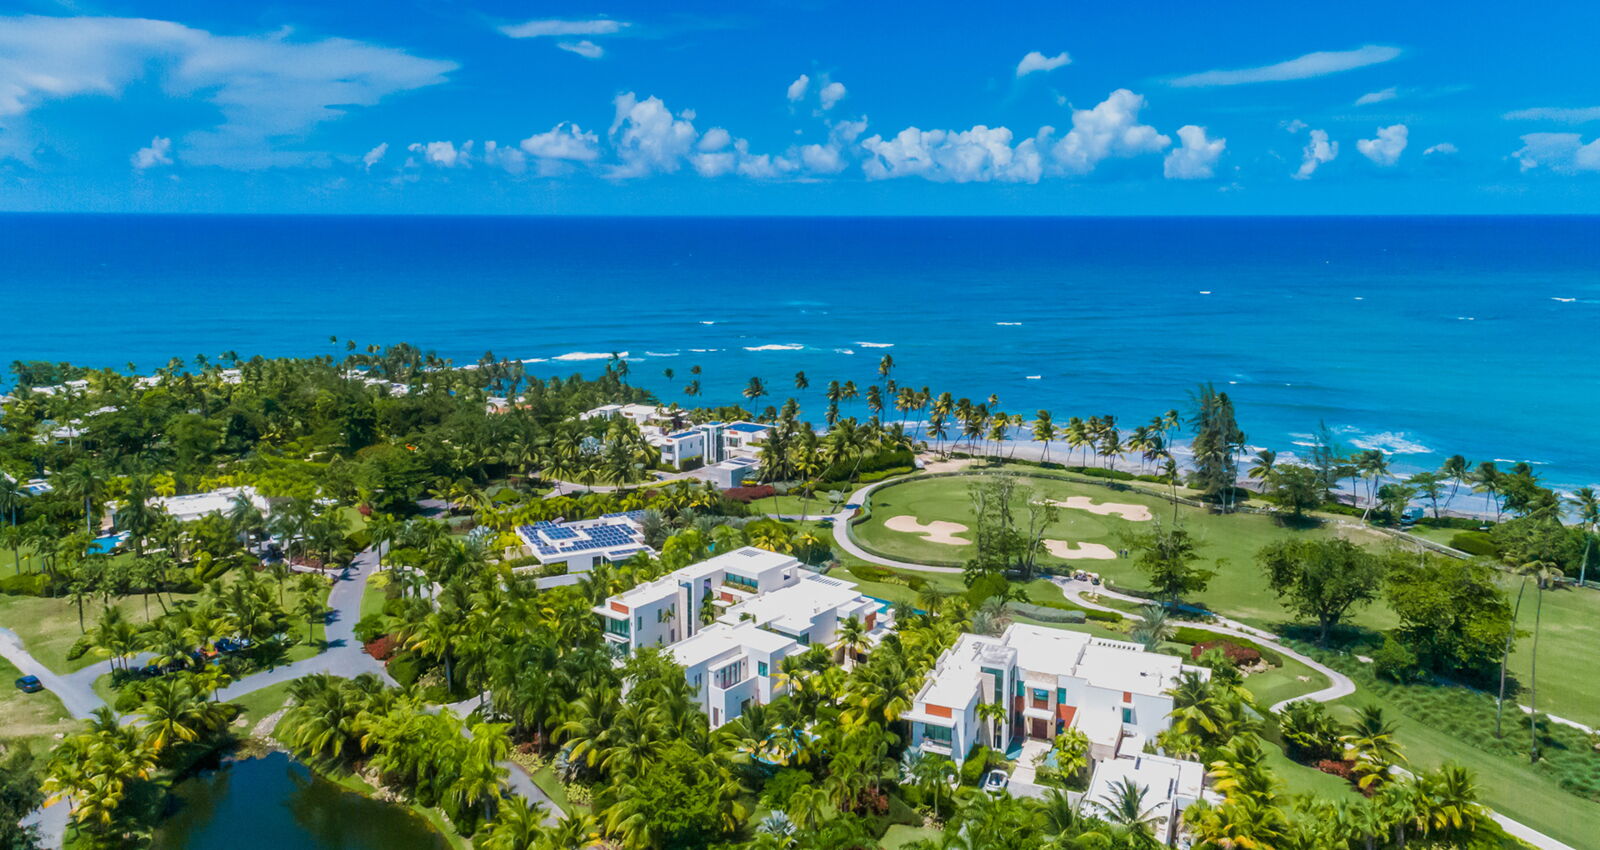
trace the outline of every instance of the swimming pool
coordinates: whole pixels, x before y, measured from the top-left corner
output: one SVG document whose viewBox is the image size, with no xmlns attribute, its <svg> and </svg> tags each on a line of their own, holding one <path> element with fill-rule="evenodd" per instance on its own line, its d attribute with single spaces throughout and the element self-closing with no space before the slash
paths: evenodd
<svg viewBox="0 0 1600 850">
<path fill-rule="evenodd" d="M 108 554 L 128 538 L 127 532 L 102 536 L 91 541 L 88 546 L 87 553 L 92 554 Z"/>
</svg>

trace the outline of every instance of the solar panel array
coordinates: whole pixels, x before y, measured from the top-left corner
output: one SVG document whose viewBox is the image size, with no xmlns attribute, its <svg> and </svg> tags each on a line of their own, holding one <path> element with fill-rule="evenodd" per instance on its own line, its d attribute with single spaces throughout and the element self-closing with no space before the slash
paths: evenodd
<svg viewBox="0 0 1600 850">
<path fill-rule="evenodd" d="M 520 528 L 521 535 L 532 544 L 538 554 L 542 556 L 553 556 L 600 549 L 612 549 L 629 546 L 635 547 L 634 552 L 642 543 L 642 534 L 632 525 L 626 522 L 603 523 L 577 528 L 549 522 L 541 522 Z M 642 512 L 625 512 L 606 516 L 607 519 L 633 519 Z"/>
</svg>

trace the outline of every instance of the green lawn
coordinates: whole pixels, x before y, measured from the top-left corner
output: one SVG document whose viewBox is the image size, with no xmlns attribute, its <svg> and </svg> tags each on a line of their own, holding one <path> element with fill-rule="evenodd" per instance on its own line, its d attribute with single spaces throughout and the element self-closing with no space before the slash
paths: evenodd
<svg viewBox="0 0 1600 850">
<path fill-rule="evenodd" d="M 25 648 L 41 662 L 57 673 L 68 673 L 82 668 L 102 659 L 91 652 L 70 661 L 65 657 L 81 634 L 76 606 L 68 599 L 5 595 L 0 595 L 0 624 L 15 631 L 24 641 Z M 147 623 L 144 603 L 138 595 L 113 602 L 124 611 L 135 624 Z M 96 600 L 84 604 L 84 624 L 92 629 L 101 608 L 100 601 Z M 150 619 L 160 616 L 161 608 L 153 597 L 149 601 Z M 191 598 L 180 595 L 176 598 Z"/>
<path fill-rule="evenodd" d="M 1304 695 L 1328 687 L 1330 683 L 1325 675 L 1292 658 L 1282 656 L 1283 666 L 1247 676 L 1244 685 L 1254 695 L 1258 704 L 1265 710 L 1281 701 Z"/>
<path fill-rule="evenodd" d="M 880 840 L 880 846 L 886 850 L 895 850 L 919 840 L 925 840 L 938 841 L 942 835 L 942 831 L 926 827 L 916 827 L 899 824 L 892 824 L 887 829 Z"/>
<path fill-rule="evenodd" d="M 47 690 L 28 695 L 14 687 L 13 682 L 23 674 L 5 659 L 0 659 L 0 712 L 0 738 L 24 740 L 36 755 L 42 756 L 56 743 L 55 735 L 69 733 L 74 729 L 75 723 L 57 697 Z"/>
<path fill-rule="evenodd" d="M 1385 712 L 1398 726 L 1397 738 L 1412 769 L 1431 769 L 1450 761 L 1470 769 L 1476 777 L 1482 802 L 1495 810 L 1575 847 L 1593 846 L 1590 839 L 1600 833 L 1600 804 L 1579 797 L 1565 791 L 1549 778 L 1523 761 L 1499 757 L 1471 746 L 1465 746 L 1446 728 L 1437 728 L 1397 711 Z M 1355 707 L 1367 704 L 1373 698 L 1359 691 L 1338 701 L 1341 705 Z"/>
<path fill-rule="evenodd" d="M 588 812 L 592 810 L 591 806 L 573 803 L 569 800 L 565 788 L 554 774 L 554 769 L 551 765 L 547 764 L 531 774 L 531 778 L 535 785 L 545 792 L 562 811 L 569 813 L 575 811 Z"/>
<path fill-rule="evenodd" d="M 245 709 L 235 723 L 240 735 L 248 735 L 261 719 L 284 707 L 288 699 L 290 683 L 284 682 L 261 689 L 231 701 Z"/>
<path fill-rule="evenodd" d="M 1201 539 L 1201 557 L 1218 571 L 1209 588 L 1193 600 L 1263 628 L 1281 624 L 1288 615 L 1262 579 L 1254 560 L 1256 551 L 1271 541 L 1293 536 L 1351 534 L 1377 545 L 1385 539 L 1374 533 L 1327 524 L 1308 530 L 1289 529 L 1270 516 L 1253 514 L 1215 515 L 1201 509 L 1178 506 L 1178 519 Z M 970 556 L 972 546 L 928 542 L 915 534 L 889 530 L 884 523 L 895 516 L 908 515 L 925 524 L 934 519 L 974 526 L 966 485 L 973 479 L 964 477 L 914 479 L 876 491 L 871 496 L 872 517 L 852 529 L 860 545 L 885 556 L 918 562 L 956 564 Z M 1122 534 L 1148 529 L 1148 523 L 1061 507 L 1057 521 L 1046 530 L 1045 537 L 1075 543 L 1089 541 L 1120 551 Z M 1071 497 L 1089 497 L 1098 504 L 1108 502 L 1143 506 L 1166 521 L 1173 515 L 1173 504 L 1157 496 L 1136 490 L 1117 490 L 1094 483 L 1044 478 L 1024 478 L 1040 497 L 1064 502 Z M 1144 588 L 1146 580 L 1129 559 L 1066 561 L 1047 555 L 1042 563 L 1080 567 L 1098 572 L 1120 586 Z M 1392 618 L 1381 608 L 1360 612 L 1354 622 L 1376 628 L 1392 625 Z"/>
<path fill-rule="evenodd" d="M 1595 727 L 1600 727 L 1600 684 L 1588 662 L 1600 649 L 1600 592 L 1589 589 L 1545 590 L 1539 643 L 1538 698 L 1539 709 Z M 1518 629 L 1527 633 L 1517 641 L 1509 668 L 1525 688 L 1518 698 L 1524 704 L 1529 703 L 1527 690 L 1533 649 L 1532 633 L 1539 596 L 1530 582 L 1518 612 Z M 1508 577 L 1506 585 L 1514 604 L 1520 579 Z"/>
<path fill-rule="evenodd" d="M 831 504 L 825 492 L 814 495 L 808 500 L 804 500 L 797 494 L 780 495 L 775 498 L 763 498 L 750 503 L 753 509 L 764 514 L 778 513 L 788 515 L 816 517 L 830 513 Z"/>
</svg>

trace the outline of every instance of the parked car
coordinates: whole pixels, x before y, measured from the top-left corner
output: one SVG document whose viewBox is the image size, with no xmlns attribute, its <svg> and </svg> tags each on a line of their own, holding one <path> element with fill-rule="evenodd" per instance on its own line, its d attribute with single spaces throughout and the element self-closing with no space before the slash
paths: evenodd
<svg viewBox="0 0 1600 850">
<path fill-rule="evenodd" d="M 33 675 L 25 675 L 15 680 L 15 686 L 25 693 L 35 693 L 44 690 L 44 686 L 39 678 Z"/>
<path fill-rule="evenodd" d="M 982 783 L 983 790 L 997 792 L 1005 789 L 1009 778 L 1008 774 L 1003 769 L 993 769 L 985 777 Z"/>
</svg>

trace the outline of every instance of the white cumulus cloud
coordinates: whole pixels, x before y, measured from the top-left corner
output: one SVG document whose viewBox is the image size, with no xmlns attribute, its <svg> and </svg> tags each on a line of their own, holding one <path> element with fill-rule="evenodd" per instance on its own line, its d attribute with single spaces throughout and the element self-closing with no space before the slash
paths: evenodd
<svg viewBox="0 0 1600 850">
<path fill-rule="evenodd" d="M 1600 171 L 1600 138 L 1584 143 L 1579 133 L 1534 133 L 1521 136 L 1523 147 L 1514 153 L 1523 171 L 1544 167 L 1559 173 L 1570 173 L 1588 171 Z"/>
<path fill-rule="evenodd" d="M 1359 152 L 1377 165 L 1387 167 L 1395 165 L 1408 143 L 1408 127 L 1402 123 L 1379 128 L 1375 139 L 1359 139 L 1356 144 Z"/>
<path fill-rule="evenodd" d="M 1072 129 L 1053 146 L 1052 157 L 1068 173 L 1087 174 L 1102 160 L 1113 157 L 1122 158 L 1163 151 L 1170 143 L 1170 138 L 1157 132 L 1154 127 L 1138 123 L 1138 114 L 1146 102 L 1143 97 L 1126 89 L 1118 89 L 1110 94 L 1105 101 L 1088 110 L 1075 110 L 1072 115 Z"/>
<path fill-rule="evenodd" d="M 1392 86 L 1381 90 L 1367 93 L 1357 98 L 1353 105 L 1357 106 L 1363 106 L 1392 100 L 1398 97 L 1398 88 Z"/>
<path fill-rule="evenodd" d="M 1299 180 L 1309 179 L 1321 164 L 1333 161 L 1337 157 L 1339 145 L 1336 141 L 1330 142 L 1327 132 L 1321 129 L 1312 129 L 1309 135 L 1309 140 L 1303 151 L 1302 163 L 1293 176 Z"/>
<path fill-rule="evenodd" d="M 1207 179 L 1213 176 L 1216 163 L 1225 149 L 1226 138 L 1208 139 L 1205 128 L 1194 125 L 1185 125 L 1176 132 L 1181 145 L 1174 148 L 1165 156 L 1163 163 L 1163 175 L 1169 179 Z"/>
<path fill-rule="evenodd" d="M 149 146 L 137 150 L 131 158 L 133 168 L 140 171 L 159 166 L 173 165 L 171 154 L 172 143 L 170 138 L 157 136 L 153 138 Z"/>
<path fill-rule="evenodd" d="M 443 168 L 453 168 L 459 165 L 464 166 L 468 164 L 473 143 L 469 140 L 458 149 L 451 140 L 422 143 L 413 143 L 408 146 L 408 151 L 420 155 L 424 163 Z"/>
<path fill-rule="evenodd" d="M 1423 152 L 1423 156 L 1446 155 L 1452 155 L 1458 153 L 1458 149 L 1454 144 L 1447 142 L 1443 142 L 1426 148 Z"/>
<path fill-rule="evenodd" d="M 1039 139 L 1029 138 L 1012 146 L 1013 133 L 1007 128 L 978 125 L 966 131 L 924 130 L 914 127 L 906 128 L 889 140 L 876 135 L 862 141 L 861 146 L 871 156 L 862 164 L 867 177 L 873 179 L 919 176 L 931 180 L 963 183 L 996 181 L 1036 183 L 1044 173 Z"/>
<path fill-rule="evenodd" d="M 829 83 L 819 91 L 819 102 L 822 110 L 829 110 L 847 95 L 847 89 L 843 84 L 835 81 Z"/>
<path fill-rule="evenodd" d="M 533 38 L 549 36 L 574 36 L 615 34 L 630 25 L 626 22 L 602 18 L 600 19 L 572 20 L 552 19 L 533 20 L 518 24 L 503 26 L 499 28 L 502 33 L 513 38 Z"/>
<path fill-rule="evenodd" d="M 188 134 L 182 142 L 187 164 L 248 168 L 303 164 L 318 154 L 285 149 L 321 123 L 341 117 L 353 107 L 371 106 L 396 93 L 444 82 L 456 63 L 415 57 L 404 51 L 348 39 L 295 40 L 288 30 L 261 35 L 219 35 L 166 20 L 100 17 L 52 17 L 25 15 L 0 18 L 0 131 L 13 130 L 15 121 L 42 103 L 86 95 L 118 96 L 135 81 L 151 80 L 169 98 L 210 103 L 221 117 L 217 125 Z"/>
<path fill-rule="evenodd" d="M 1390 61 L 1400 56 L 1402 52 L 1399 48 L 1388 46 L 1368 45 L 1353 50 L 1312 52 L 1296 58 L 1264 66 L 1227 70 L 1213 70 L 1181 76 L 1170 81 L 1171 85 L 1181 87 L 1206 87 L 1295 80 L 1317 77 Z"/>
<path fill-rule="evenodd" d="M 610 169 L 609 176 L 619 179 L 640 177 L 659 172 L 670 173 L 678 171 L 700 135 L 693 126 L 691 112 L 674 116 L 660 99 L 653 96 L 641 101 L 632 91 L 615 97 L 615 117 L 610 132 L 619 162 Z"/>
<path fill-rule="evenodd" d="M 385 157 L 389 147 L 387 142 L 383 142 L 371 149 L 362 156 L 361 160 L 365 169 L 369 171 Z"/>
<path fill-rule="evenodd" d="M 1046 72 L 1051 71 L 1070 63 L 1070 58 L 1067 52 L 1062 52 L 1052 57 L 1048 57 L 1038 51 L 1031 51 L 1025 55 L 1016 67 L 1015 75 L 1019 78 L 1035 72 Z"/>
<path fill-rule="evenodd" d="M 786 91 L 787 99 L 791 102 L 798 102 L 804 98 L 808 89 L 810 82 L 810 77 L 806 74 L 801 74 L 794 81 L 789 84 Z"/>
<path fill-rule="evenodd" d="M 584 131 L 576 124 L 564 122 L 545 132 L 532 135 L 519 143 L 519 148 L 528 155 L 540 159 L 592 162 L 600 158 L 598 135 Z"/>
</svg>

